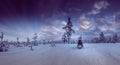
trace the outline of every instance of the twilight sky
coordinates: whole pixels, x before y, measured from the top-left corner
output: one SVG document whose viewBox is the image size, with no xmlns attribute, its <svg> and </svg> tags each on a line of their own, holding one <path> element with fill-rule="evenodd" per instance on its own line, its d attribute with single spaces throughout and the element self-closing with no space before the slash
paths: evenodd
<svg viewBox="0 0 120 65">
<path fill-rule="evenodd" d="M 65 31 L 61 28 L 66 25 L 67 19 L 67 18 L 69 15 L 74 26 L 73 27 L 76 33 L 72 35 L 73 40 L 74 39 L 78 38 L 78 36 L 82 35 L 83 37 L 83 39 L 87 39 L 89 37 L 93 37 L 97 36 L 100 32 L 104 32 L 106 34 L 104 35 L 109 35 L 117 33 L 120 33 L 120 4 L 119 0 L 0 0 L 0 32 L 4 32 L 5 36 L 4 40 L 8 39 L 9 41 L 14 40 L 18 37 L 20 38 L 20 41 L 26 41 L 27 36 L 28 37 L 32 40 L 34 33 L 37 33 L 38 37 L 38 40 L 48 39 L 51 40 L 56 40 L 61 39 L 62 35 Z"/>
</svg>

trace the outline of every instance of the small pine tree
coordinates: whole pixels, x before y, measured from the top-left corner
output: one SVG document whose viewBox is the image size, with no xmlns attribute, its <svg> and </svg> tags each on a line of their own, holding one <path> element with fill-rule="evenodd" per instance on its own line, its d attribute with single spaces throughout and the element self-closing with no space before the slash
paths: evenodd
<svg viewBox="0 0 120 65">
<path fill-rule="evenodd" d="M 26 45 L 29 45 L 30 44 L 30 40 L 28 36 L 27 38 Z"/>
<path fill-rule="evenodd" d="M 117 34 L 114 34 L 112 40 L 113 44 L 114 43 L 118 42 L 118 38 Z"/>
<path fill-rule="evenodd" d="M 111 35 L 108 39 L 108 43 L 112 43 L 112 38 Z"/>
<path fill-rule="evenodd" d="M 20 47 L 19 37 L 15 38 L 17 39 L 17 46 Z"/>
<path fill-rule="evenodd" d="M 63 43 L 66 43 L 67 42 L 67 38 L 65 32 L 64 35 L 63 34 L 62 39 Z"/>
<path fill-rule="evenodd" d="M 2 42 L 4 37 L 4 33 L 2 31 L 1 33 L 1 37 L 0 35 L 1 41 Z"/>
<path fill-rule="evenodd" d="M 103 32 L 100 33 L 99 42 L 101 43 L 105 43 L 105 37 Z"/>
<path fill-rule="evenodd" d="M 29 37 L 27 37 L 27 43 L 31 42 L 30 41 Z"/>
<path fill-rule="evenodd" d="M 33 39 L 34 42 L 33 43 L 35 46 L 39 44 L 37 44 L 37 39 L 38 37 L 36 33 L 35 32 Z"/>
</svg>

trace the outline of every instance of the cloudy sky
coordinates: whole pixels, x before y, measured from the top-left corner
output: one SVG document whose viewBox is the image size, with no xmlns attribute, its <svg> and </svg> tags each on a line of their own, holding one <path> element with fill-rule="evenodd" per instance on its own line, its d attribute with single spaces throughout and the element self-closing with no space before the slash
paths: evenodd
<svg viewBox="0 0 120 65">
<path fill-rule="evenodd" d="M 68 16 L 70 16 L 73 24 L 74 25 L 73 28 L 75 30 L 75 34 L 72 35 L 72 38 L 75 39 L 79 36 L 82 35 L 84 39 L 87 39 L 89 37 L 93 37 L 97 36 L 100 32 L 104 32 L 107 35 L 116 34 L 114 33 L 119 33 L 120 26 L 120 4 L 119 0 L 0 0 L 0 32 L 4 32 L 5 36 L 4 35 L 4 40 L 8 39 L 9 40 L 16 40 L 17 37 L 19 37 L 21 41 L 25 41 L 28 36 L 32 41 L 32 39 L 34 35 L 34 33 L 37 33 L 39 41 L 40 40 L 47 39 L 56 40 L 61 39 L 62 36 L 65 31 L 61 28 L 66 24 Z"/>
</svg>

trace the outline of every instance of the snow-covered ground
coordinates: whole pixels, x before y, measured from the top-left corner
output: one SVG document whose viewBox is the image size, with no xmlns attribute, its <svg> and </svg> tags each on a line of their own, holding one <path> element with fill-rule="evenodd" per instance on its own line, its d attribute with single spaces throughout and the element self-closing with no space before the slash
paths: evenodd
<svg viewBox="0 0 120 65">
<path fill-rule="evenodd" d="M 56 47 L 52 47 L 49 45 L 41 45 L 33 47 L 34 51 L 31 51 L 30 48 L 26 47 L 10 47 L 9 51 L 7 52 L 0 52 L 0 65 L 120 65 L 120 45 L 119 43 L 115 44 L 109 44 L 105 43 L 107 44 L 84 44 L 84 48 L 82 49 L 78 49 L 76 48 L 76 44 L 57 44 Z"/>
</svg>

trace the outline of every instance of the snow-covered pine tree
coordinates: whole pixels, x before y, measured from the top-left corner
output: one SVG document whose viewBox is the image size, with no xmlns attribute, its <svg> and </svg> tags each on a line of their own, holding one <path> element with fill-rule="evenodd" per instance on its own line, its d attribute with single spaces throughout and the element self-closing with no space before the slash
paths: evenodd
<svg viewBox="0 0 120 65">
<path fill-rule="evenodd" d="M 64 28 L 66 32 L 64 34 L 65 36 L 63 37 L 67 37 L 62 39 L 68 40 L 67 41 L 69 44 L 70 42 L 70 40 L 72 33 L 76 32 L 71 28 L 73 27 L 70 17 L 68 17 L 68 21 L 66 25 L 66 26 L 63 27 L 63 30 Z"/>
<path fill-rule="evenodd" d="M 36 47 L 38 45 L 37 42 L 37 37 L 38 37 L 36 33 L 34 33 L 33 42 L 33 43 Z"/>
</svg>

